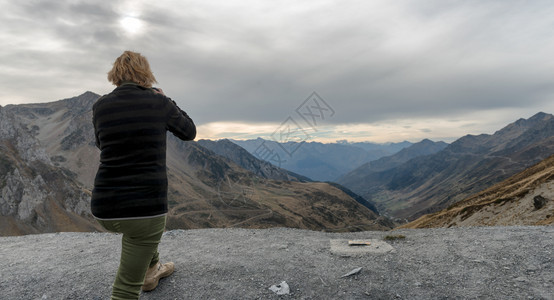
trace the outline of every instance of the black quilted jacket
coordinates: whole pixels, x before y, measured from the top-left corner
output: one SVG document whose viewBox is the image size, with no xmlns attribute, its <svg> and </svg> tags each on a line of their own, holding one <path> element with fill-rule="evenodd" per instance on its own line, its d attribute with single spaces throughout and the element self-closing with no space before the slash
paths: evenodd
<svg viewBox="0 0 554 300">
<path fill-rule="evenodd" d="M 166 156 L 166 134 L 168 130 L 182 140 L 193 140 L 197 134 L 195 124 L 185 112 L 178 108 L 174 101 L 163 95 L 154 93 L 151 89 L 134 84 L 126 83 L 116 88 L 113 92 L 100 98 L 93 106 L 93 122 L 96 139 L 96 144 L 101 151 L 100 164 L 95 180 L 91 205 L 93 216 L 102 219 L 121 219 L 159 216 L 167 213 L 167 191 Z"/>
</svg>

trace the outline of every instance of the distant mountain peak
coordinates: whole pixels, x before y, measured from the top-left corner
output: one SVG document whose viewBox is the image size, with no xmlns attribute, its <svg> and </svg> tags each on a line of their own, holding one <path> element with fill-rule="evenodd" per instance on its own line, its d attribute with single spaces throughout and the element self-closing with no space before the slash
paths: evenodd
<svg viewBox="0 0 554 300">
<path fill-rule="evenodd" d="M 502 137 L 510 139 L 514 137 L 521 134 L 525 131 L 532 128 L 537 126 L 538 124 L 550 121 L 554 118 L 553 114 L 549 114 L 542 112 L 540 112 L 527 119 L 521 118 L 514 122 L 509 124 L 501 129 L 495 132 L 493 136 Z"/>
<path fill-rule="evenodd" d="M 526 125 L 530 123 L 533 124 L 537 122 L 547 121 L 554 117 L 552 114 L 548 114 L 543 112 L 539 112 L 534 115 L 530 117 L 527 119 L 521 118 L 506 127 L 507 127 L 513 124 L 519 124 L 517 125 L 524 124 Z"/>
<path fill-rule="evenodd" d="M 77 97 L 90 96 L 100 96 L 100 95 L 95 93 L 91 91 L 87 91 L 82 94 Z"/>
<path fill-rule="evenodd" d="M 448 144 L 442 141 L 435 142 L 427 138 L 424 139 L 418 142 L 413 144 L 411 147 L 412 147 L 416 145 L 423 145 L 428 146 L 437 144 L 441 145 L 445 145 Z M 406 147 L 405 149 L 409 148 L 410 147 Z"/>
<path fill-rule="evenodd" d="M 539 120 L 541 121 L 548 120 L 554 117 L 554 115 L 542 112 L 538 112 L 538 113 L 529 118 L 528 120 Z"/>
</svg>

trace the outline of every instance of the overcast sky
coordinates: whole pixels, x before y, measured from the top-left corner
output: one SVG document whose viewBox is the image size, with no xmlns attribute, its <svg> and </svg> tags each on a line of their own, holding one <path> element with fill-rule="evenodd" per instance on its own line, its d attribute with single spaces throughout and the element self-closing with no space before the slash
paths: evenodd
<svg viewBox="0 0 554 300">
<path fill-rule="evenodd" d="M 451 141 L 466 134 L 491 133 L 520 118 L 527 118 L 540 111 L 554 113 L 554 3 L 550 1 L 393 1 L 387 0 L 343 1 L 228 1 L 137 1 L 20 1 L 0 0 L 2 11 L 0 18 L 0 105 L 52 101 L 77 96 L 88 90 L 103 95 L 115 88 L 105 78 L 113 62 L 125 49 L 140 52 L 148 58 L 161 88 L 192 116 L 199 127 L 199 138 L 241 138 L 268 137 L 288 126 L 301 128 L 301 133 L 315 141 L 417 141 L 423 138 Z M 315 91 L 320 98 L 308 98 Z"/>
</svg>

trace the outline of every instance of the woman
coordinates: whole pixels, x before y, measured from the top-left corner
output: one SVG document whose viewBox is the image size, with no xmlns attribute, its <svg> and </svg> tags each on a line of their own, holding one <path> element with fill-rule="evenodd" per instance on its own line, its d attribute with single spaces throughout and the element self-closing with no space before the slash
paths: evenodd
<svg viewBox="0 0 554 300">
<path fill-rule="evenodd" d="M 150 69 L 147 59 L 139 53 L 126 51 L 114 62 L 112 70 L 108 74 L 108 80 L 118 87 L 110 93 L 100 98 L 93 106 L 93 123 L 95 131 L 96 144 L 101 151 L 99 168 L 95 180 L 91 203 L 92 213 L 103 227 L 109 231 L 122 233 L 122 250 L 119 268 L 113 285 L 112 299 L 138 299 L 141 290 L 146 291 L 152 290 L 157 286 L 159 279 L 170 275 L 174 269 L 174 263 L 160 264 L 157 250 L 165 225 L 168 208 L 167 199 L 166 148 L 166 135 L 167 129 L 182 140 L 193 140 L 196 135 L 196 126 L 186 113 L 178 108 L 175 102 L 165 96 L 161 89 L 152 88 L 152 84 L 157 82 Z"/>
</svg>

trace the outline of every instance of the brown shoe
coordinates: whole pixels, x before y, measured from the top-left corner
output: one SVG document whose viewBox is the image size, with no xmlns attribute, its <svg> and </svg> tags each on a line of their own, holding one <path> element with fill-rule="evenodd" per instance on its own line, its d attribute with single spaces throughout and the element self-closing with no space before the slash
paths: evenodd
<svg viewBox="0 0 554 300">
<path fill-rule="evenodd" d="M 150 291 L 154 290 L 157 286 L 160 279 L 168 276 L 172 274 L 174 270 L 174 262 L 169 262 L 164 264 L 158 263 L 152 267 L 148 268 L 145 277 L 144 283 L 142 286 L 142 291 Z"/>
</svg>

